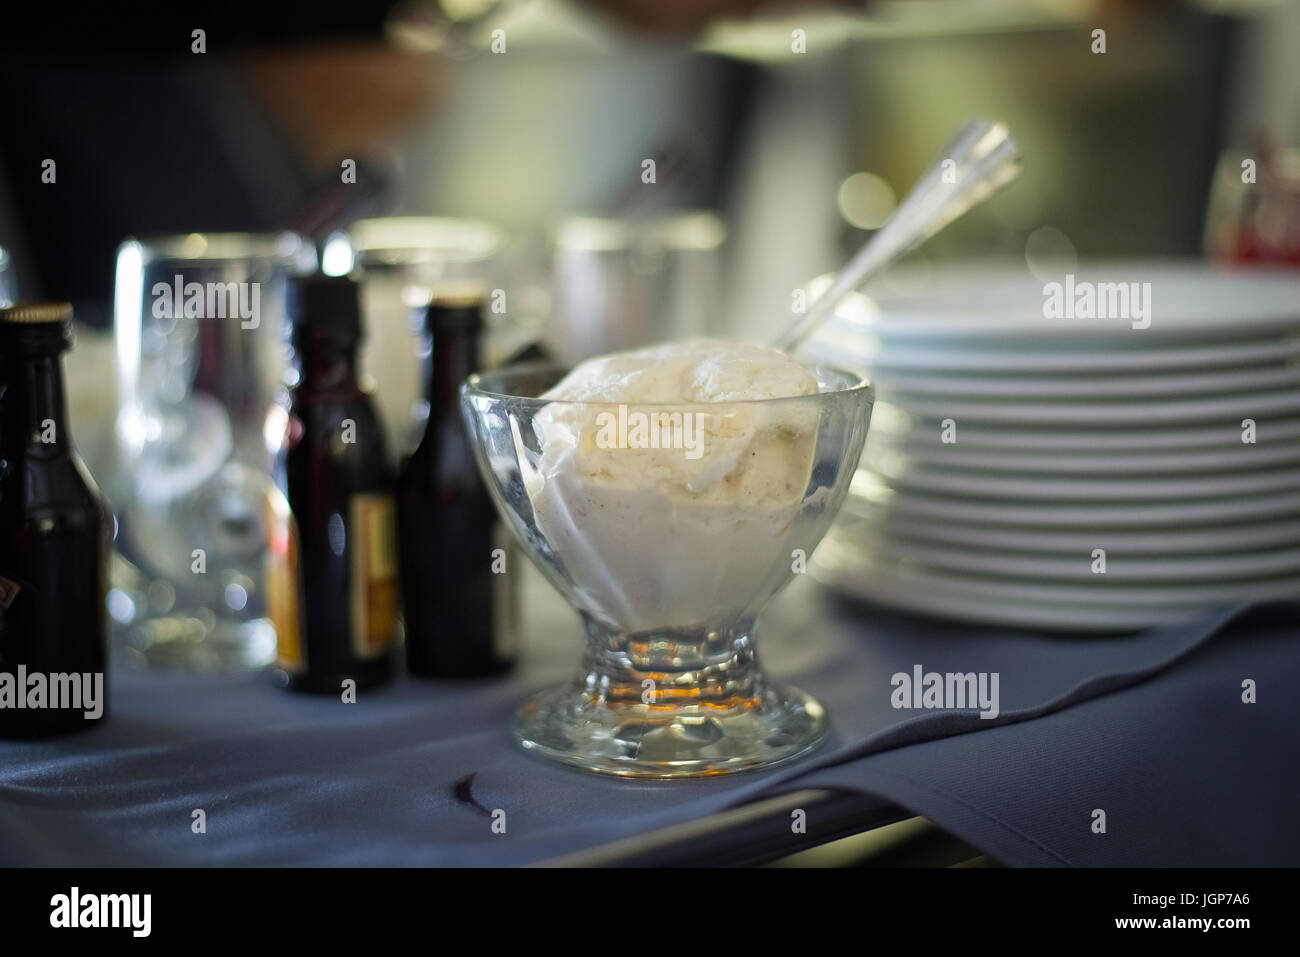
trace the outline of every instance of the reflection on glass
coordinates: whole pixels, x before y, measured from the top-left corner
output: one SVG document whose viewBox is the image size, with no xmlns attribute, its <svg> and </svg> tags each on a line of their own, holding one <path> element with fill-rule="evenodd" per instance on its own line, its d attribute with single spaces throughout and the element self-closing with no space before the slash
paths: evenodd
<svg viewBox="0 0 1300 957">
<path fill-rule="evenodd" d="M 13 272 L 11 256 L 4 247 L 0 245 L 0 307 L 11 305 L 17 301 L 16 281 Z"/>
<path fill-rule="evenodd" d="M 288 276 L 314 267 L 315 251 L 296 235 L 192 234 L 144 241 L 128 240 L 119 248 L 115 285 L 115 329 L 121 405 L 116 424 L 118 466 L 110 488 L 121 523 L 114 583 L 126 644 L 135 662 L 211 670 L 261 666 L 269 661 L 274 639 L 264 619 L 262 572 L 269 459 L 264 437 L 265 418 L 288 366 L 283 287 Z"/>
<path fill-rule="evenodd" d="M 696 336 L 716 331 L 722 303 L 721 253 L 726 231 L 722 219 L 709 211 L 671 213 L 644 221 L 572 216 L 561 223 L 554 236 L 554 313 L 548 341 L 554 355 L 563 363 L 575 363 L 591 356 L 660 341 Z"/>
</svg>

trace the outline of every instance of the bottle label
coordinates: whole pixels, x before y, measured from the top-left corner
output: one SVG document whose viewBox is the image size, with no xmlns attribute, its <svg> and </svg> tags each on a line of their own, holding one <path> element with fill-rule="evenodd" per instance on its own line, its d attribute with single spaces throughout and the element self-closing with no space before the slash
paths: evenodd
<svg viewBox="0 0 1300 957">
<path fill-rule="evenodd" d="M 305 671 L 306 663 L 301 633 L 300 610 L 302 606 L 301 584 L 299 576 L 299 542 L 296 522 L 283 495 L 273 488 L 267 498 L 269 541 L 266 563 L 267 612 L 276 634 L 277 666 L 295 674 Z"/>
<path fill-rule="evenodd" d="M 397 628 L 397 575 L 394 498 L 388 494 L 363 494 L 352 497 L 350 530 L 353 537 L 352 544 L 351 594 L 353 652 L 359 659 L 371 659 L 388 651 L 393 644 Z"/>
</svg>

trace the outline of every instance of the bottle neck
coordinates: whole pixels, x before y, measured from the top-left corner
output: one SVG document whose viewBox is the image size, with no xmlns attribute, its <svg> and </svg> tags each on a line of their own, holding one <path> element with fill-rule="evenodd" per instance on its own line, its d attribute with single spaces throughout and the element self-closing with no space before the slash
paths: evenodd
<svg viewBox="0 0 1300 957">
<path fill-rule="evenodd" d="M 0 382 L 4 382 L 0 400 L 0 445 L 8 456 L 18 452 L 52 458 L 68 454 L 71 445 L 66 423 L 65 397 L 60 354 L 11 354 L 0 358 Z"/>
<path fill-rule="evenodd" d="M 428 392 L 431 418 L 438 414 L 458 410 L 460 386 L 469 375 L 478 370 L 480 357 L 479 333 L 475 331 L 456 329 L 435 332 L 432 337 L 431 371 Z"/>
<path fill-rule="evenodd" d="M 310 343 L 298 349 L 300 378 L 297 389 L 301 393 L 326 393 L 355 390 L 357 386 L 357 352 L 355 344 L 349 345 L 330 343 Z"/>
</svg>

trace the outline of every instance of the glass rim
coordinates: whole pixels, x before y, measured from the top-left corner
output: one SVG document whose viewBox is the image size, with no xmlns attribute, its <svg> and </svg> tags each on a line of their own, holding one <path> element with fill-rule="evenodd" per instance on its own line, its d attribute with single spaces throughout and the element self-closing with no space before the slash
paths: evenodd
<svg viewBox="0 0 1300 957">
<path fill-rule="evenodd" d="M 850 380 L 852 384 L 844 388 L 801 395 L 747 399 L 722 400 L 715 402 L 682 402 L 620 401 L 575 399 L 554 399 L 500 392 L 484 387 L 485 379 L 551 371 L 562 374 L 569 371 L 570 367 L 547 359 L 514 364 L 485 372 L 477 372 L 469 375 L 459 389 L 463 397 L 480 397 L 496 400 L 506 400 L 540 407 L 553 404 L 566 407 L 675 409 L 700 411 L 731 406 L 759 406 L 764 404 L 798 402 L 815 403 L 836 396 L 863 393 L 868 401 L 875 401 L 875 390 L 871 381 L 863 374 L 849 369 L 824 363 L 809 364 L 800 360 L 800 365 L 811 371 L 823 370 Z"/>
<path fill-rule="evenodd" d="M 394 216 L 361 219 L 350 224 L 342 231 L 358 263 L 367 266 L 392 266 L 417 265 L 443 261 L 461 263 L 488 261 L 499 254 L 505 243 L 505 233 L 500 227 L 486 220 L 470 218 L 427 216 Z"/>
<path fill-rule="evenodd" d="M 646 219 L 592 214 L 573 214 L 560 219 L 552 226 L 552 242 L 558 252 L 573 255 L 627 252 L 647 245 L 660 247 L 672 253 L 718 253 L 725 242 L 727 234 L 725 222 L 716 210 L 707 207 L 667 211 Z"/>
<path fill-rule="evenodd" d="M 310 250 L 314 257 L 314 251 L 306 238 L 290 230 L 261 232 L 201 232 L 129 236 L 118 245 L 119 256 L 124 248 L 134 245 L 140 248 L 143 262 L 238 262 L 252 260 L 270 260 L 295 263 Z"/>
</svg>

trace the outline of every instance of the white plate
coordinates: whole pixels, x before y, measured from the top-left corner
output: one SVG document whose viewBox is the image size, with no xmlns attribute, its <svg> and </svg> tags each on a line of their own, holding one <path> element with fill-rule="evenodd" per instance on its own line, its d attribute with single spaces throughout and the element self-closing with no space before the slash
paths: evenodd
<svg viewBox="0 0 1300 957">
<path fill-rule="evenodd" d="M 1010 602 L 944 590 L 944 585 L 912 573 L 902 577 L 859 556 L 828 537 L 813 554 L 808 570 L 815 579 L 849 596 L 906 611 L 913 611 L 965 623 L 1007 625 L 1017 628 L 1037 628 L 1052 631 L 1107 633 L 1133 631 L 1203 615 L 1204 607 L 1179 604 L 1146 607 L 1075 605 L 1065 602 Z"/>
<path fill-rule="evenodd" d="M 843 531 L 887 565 L 908 561 L 933 569 L 971 575 L 1049 581 L 1073 584 L 1115 582 L 1149 585 L 1162 583 L 1195 582 L 1216 585 L 1247 579 L 1268 579 L 1300 573 L 1300 547 L 1236 554 L 1160 557 L 1133 556 L 1100 535 L 1072 556 L 1025 554 L 981 547 L 973 549 L 946 544 L 941 546 L 897 539 L 887 534 L 855 533 L 847 526 Z M 1105 549 L 1106 569 L 1104 575 L 1092 572 L 1094 549 Z"/>
<path fill-rule="evenodd" d="M 1137 531 L 1122 527 L 1098 526 L 1087 530 L 1007 528 L 936 521 L 886 514 L 883 509 L 857 499 L 855 508 L 843 516 L 841 523 L 847 535 L 857 535 L 861 526 L 876 529 L 897 539 L 1061 555 L 1073 554 L 1096 547 L 1114 548 L 1130 554 L 1200 556 L 1294 546 L 1300 542 L 1300 518 L 1225 525 Z"/>
<path fill-rule="evenodd" d="M 1300 467 L 1247 471 L 1236 473 L 1187 477 L 1153 476 L 1136 478 L 1082 477 L 1026 477 L 1018 475 L 964 472 L 921 464 L 900 454 L 872 452 L 863 459 L 864 465 L 881 477 L 893 488 L 952 496 L 1076 502 L 1163 502 L 1176 499 L 1199 499 L 1300 490 Z"/>
<path fill-rule="evenodd" d="M 1092 451 L 1083 453 L 1029 452 L 972 448 L 969 439 L 951 446 L 933 440 L 927 443 L 902 441 L 877 433 L 869 435 L 867 459 L 871 460 L 876 454 L 894 453 L 903 455 L 925 465 L 1004 473 L 1071 474 L 1098 475 L 1232 471 L 1236 472 L 1300 462 L 1300 442 L 1283 442 L 1264 444 L 1237 444 L 1236 448 L 1145 453 Z"/>
<path fill-rule="evenodd" d="M 934 399 L 893 390 L 884 399 L 905 411 L 918 415 L 962 421 L 1016 425 L 1125 425 L 1139 426 L 1163 424 L 1206 425 L 1213 423 L 1239 423 L 1243 420 L 1300 412 L 1300 390 L 1274 391 L 1221 399 L 1166 399 L 1143 402 L 1013 402 L 973 402 L 969 399 Z"/>
<path fill-rule="evenodd" d="M 1238 397 L 1132 401 L 1057 402 L 1053 401 L 1014 402 L 974 401 L 964 398 L 938 399 L 890 390 L 882 395 L 886 401 L 912 414 L 942 419 L 951 418 L 960 426 L 962 422 L 1003 423 L 1010 425 L 1066 425 L 1150 427 L 1159 424 L 1208 425 L 1212 423 L 1240 423 L 1243 418 L 1257 419 L 1300 412 L 1300 390 L 1263 392 Z"/>
<path fill-rule="evenodd" d="M 835 563 L 877 574 L 883 573 L 896 581 L 912 581 L 943 594 L 987 600 L 1001 600 L 1011 604 L 1029 603 L 1042 604 L 1062 603 L 1101 608 L 1137 608 L 1204 607 L 1241 601 L 1300 596 L 1300 575 L 1282 575 L 1237 581 L 1155 584 L 1123 582 L 1099 575 L 1088 583 L 1044 582 L 1013 575 L 985 576 L 933 568 L 920 563 L 891 561 L 860 542 L 843 538 L 836 532 L 831 548 L 817 559 L 831 568 Z"/>
<path fill-rule="evenodd" d="M 946 592 L 913 576 L 902 580 L 888 571 L 849 555 L 833 540 L 828 537 L 813 555 L 809 569 L 814 578 L 849 596 L 902 610 L 927 614 L 960 622 L 1073 632 L 1106 633 L 1133 631 L 1198 616 L 1203 608 L 1178 604 L 1161 607 L 1118 607 L 1102 608 L 1058 602 L 1039 604 L 1025 602 L 1010 604 L 1004 601 Z"/>
<path fill-rule="evenodd" d="M 1041 348 L 1043 342 L 1080 342 L 1089 351 L 1169 346 L 1171 340 L 1254 340 L 1273 333 L 1300 333 L 1300 277 L 1283 269 L 1234 269 L 1195 262 L 1137 261 L 1080 265 L 1073 272 L 1077 289 L 1084 282 L 1151 283 L 1151 320 L 1148 328 L 1133 328 L 1134 317 L 1124 316 L 1101 318 L 1045 318 L 1045 283 L 1023 267 L 981 264 L 958 268 L 898 270 L 865 291 L 877 310 L 860 324 L 880 339 L 886 350 L 895 343 L 934 341 L 991 342 L 1014 345 L 1029 340 Z M 832 319 L 833 327 L 853 329 L 859 323 L 841 314 Z M 1064 281 L 1064 273 L 1047 277 L 1052 282 Z"/>
<path fill-rule="evenodd" d="M 1000 526 L 1026 526 L 1032 528 L 1089 528 L 1105 525 L 1139 528 L 1168 528 L 1196 524 L 1211 524 L 1300 515 L 1300 492 L 1293 491 L 1167 503 L 1115 504 L 1017 503 L 970 500 L 890 489 L 868 472 L 859 469 L 852 481 L 851 494 L 845 506 L 853 511 L 855 499 L 886 505 L 892 513 L 934 520 L 949 520 Z"/>
<path fill-rule="evenodd" d="M 1015 449 L 1039 452 L 1074 452 L 1092 454 L 1106 451 L 1141 450 L 1239 449 L 1243 446 L 1240 420 L 1227 420 L 1219 424 L 1203 426 L 1172 425 L 1164 428 L 1036 429 L 956 423 L 956 442 L 948 446 L 941 441 L 945 431 L 940 418 L 928 418 L 910 415 L 888 402 L 878 401 L 874 406 L 868 439 L 883 433 L 891 443 L 904 435 L 908 444 L 929 445 L 941 448 L 979 448 L 983 450 Z M 1300 418 L 1252 418 L 1256 421 L 1256 440 L 1259 445 L 1300 439 Z"/>
<path fill-rule="evenodd" d="M 1300 354 L 1300 337 L 1283 337 L 1246 342 L 1121 351 L 1030 350 L 1021 352 L 1003 345 L 995 348 L 945 348 L 937 343 L 933 348 L 884 347 L 875 335 L 842 321 L 822 326 L 800 349 L 822 362 L 856 365 L 872 375 L 892 370 L 932 373 L 1020 373 L 1039 376 L 1066 373 L 1089 373 L 1104 374 L 1245 367 L 1281 363 Z"/>
<path fill-rule="evenodd" d="M 960 397 L 1019 400 L 1108 398 L 1135 401 L 1145 398 L 1190 398 L 1200 396 L 1239 396 L 1268 389 L 1300 389 L 1300 367 L 1238 368 L 1210 373 L 1156 374 L 1152 373 L 1108 376 L 1058 376 L 1050 378 L 1029 376 L 970 376 L 908 373 L 876 369 L 873 379 L 879 395 L 887 400 L 894 391 L 939 400 Z"/>
</svg>

